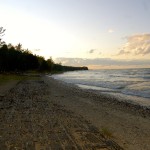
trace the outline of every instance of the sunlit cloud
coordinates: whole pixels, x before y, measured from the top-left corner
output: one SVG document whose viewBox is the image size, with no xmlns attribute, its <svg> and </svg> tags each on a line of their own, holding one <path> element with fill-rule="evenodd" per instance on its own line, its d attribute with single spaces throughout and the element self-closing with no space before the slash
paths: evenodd
<svg viewBox="0 0 150 150">
<path fill-rule="evenodd" d="M 130 54 L 130 51 L 120 50 L 118 54 L 119 55 L 125 55 Z"/>
<path fill-rule="evenodd" d="M 136 55 L 145 55 L 150 54 L 150 34 L 137 34 L 139 35 L 135 35 L 127 37 L 126 36 L 127 41 L 126 43 L 121 49 L 118 54 L 119 55 L 129 55 L 127 54 Z"/>
</svg>

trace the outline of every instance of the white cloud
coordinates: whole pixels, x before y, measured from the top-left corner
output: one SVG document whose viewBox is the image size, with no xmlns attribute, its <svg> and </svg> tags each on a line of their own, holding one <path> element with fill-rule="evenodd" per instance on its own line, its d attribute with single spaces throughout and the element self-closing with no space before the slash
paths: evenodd
<svg viewBox="0 0 150 150">
<path fill-rule="evenodd" d="M 33 51 L 37 52 L 41 51 L 41 49 L 36 49 Z"/>
<path fill-rule="evenodd" d="M 137 34 L 139 35 L 135 35 L 127 37 L 126 36 L 127 41 L 125 45 L 123 46 L 118 54 L 119 55 L 126 55 L 130 54 L 135 55 L 145 55 L 150 54 L 150 34 Z"/>
<path fill-rule="evenodd" d="M 112 30 L 114 29 L 110 29 L 109 28 L 108 33 L 112 33 L 116 31 Z"/>
</svg>

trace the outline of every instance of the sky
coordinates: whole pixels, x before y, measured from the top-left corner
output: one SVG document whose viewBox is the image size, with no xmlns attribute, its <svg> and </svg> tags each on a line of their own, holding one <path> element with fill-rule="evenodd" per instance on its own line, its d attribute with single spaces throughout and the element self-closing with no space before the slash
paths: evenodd
<svg viewBox="0 0 150 150">
<path fill-rule="evenodd" d="M 117 68 L 150 67 L 150 4 L 150 0 L 27 0 L 23 1 L 13 0 L 0 0 L 0 25 L 6 29 L 5 35 L 3 39 L 7 44 L 11 43 L 14 45 L 21 43 L 25 49 L 30 49 L 35 54 L 43 56 L 47 59 L 51 56 L 55 62 L 60 62 L 65 65 L 81 66 L 86 65 L 92 69 L 109 68 Z"/>
</svg>

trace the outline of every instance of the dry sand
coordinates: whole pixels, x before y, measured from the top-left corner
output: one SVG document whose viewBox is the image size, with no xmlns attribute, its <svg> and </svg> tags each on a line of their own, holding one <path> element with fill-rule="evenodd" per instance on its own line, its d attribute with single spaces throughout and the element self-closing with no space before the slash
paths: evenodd
<svg viewBox="0 0 150 150">
<path fill-rule="evenodd" d="M 75 149 L 92 150 L 118 150 L 122 149 L 133 150 L 150 150 L 150 117 L 149 110 L 143 109 L 139 107 L 121 103 L 113 99 L 74 87 L 44 76 L 40 79 L 23 81 L 16 85 L 3 96 L 0 97 L 0 149 L 5 150 L 11 149 L 42 150 L 53 150 L 62 149 L 71 150 Z"/>
</svg>

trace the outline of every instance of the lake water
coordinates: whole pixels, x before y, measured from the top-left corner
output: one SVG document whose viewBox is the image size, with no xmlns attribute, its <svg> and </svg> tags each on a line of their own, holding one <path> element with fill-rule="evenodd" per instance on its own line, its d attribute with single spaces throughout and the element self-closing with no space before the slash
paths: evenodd
<svg viewBox="0 0 150 150">
<path fill-rule="evenodd" d="M 57 75 L 53 75 L 54 78 L 60 80 L 77 85 L 81 88 L 94 90 L 100 92 L 115 95 L 121 95 L 133 99 L 131 98 L 142 100 L 146 100 L 150 102 L 150 69 L 143 69 L 139 68 L 141 69 L 122 69 L 102 70 L 96 70 L 82 71 L 78 71 L 68 72 L 61 74 Z"/>
</svg>

